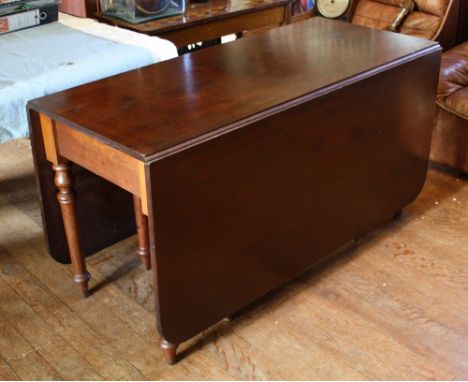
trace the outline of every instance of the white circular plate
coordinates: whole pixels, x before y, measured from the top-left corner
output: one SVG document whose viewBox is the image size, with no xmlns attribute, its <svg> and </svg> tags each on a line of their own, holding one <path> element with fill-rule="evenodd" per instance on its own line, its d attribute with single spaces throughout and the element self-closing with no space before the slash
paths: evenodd
<svg viewBox="0 0 468 382">
<path fill-rule="evenodd" d="M 349 5 L 350 0 L 317 0 L 317 8 L 321 15 L 328 18 L 336 18 L 342 16 L 346 11 Z"/>
</svg>

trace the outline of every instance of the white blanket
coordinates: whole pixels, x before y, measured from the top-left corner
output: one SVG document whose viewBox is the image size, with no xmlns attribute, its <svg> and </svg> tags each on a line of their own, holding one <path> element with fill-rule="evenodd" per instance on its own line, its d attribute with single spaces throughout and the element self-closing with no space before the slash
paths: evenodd
<svg viewBox="0 0 468 382">
<path fill-rule="evenodd" d="M 106 25 L 91 19 L 82 19 L 60 13 L 59 22 L 23 30 L 0 36 L 0 143 L 15 138 L 28 136 L 26 105 L 29 100 L 133 69 L 175 57 L 177 53 L 176 47 L 169 41 Z"/>
</svg>

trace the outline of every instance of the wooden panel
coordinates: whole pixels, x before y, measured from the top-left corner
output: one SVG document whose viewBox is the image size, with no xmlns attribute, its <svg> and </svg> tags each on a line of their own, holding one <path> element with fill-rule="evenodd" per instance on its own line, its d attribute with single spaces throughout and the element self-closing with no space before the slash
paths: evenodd
<svg viewBox="0 0 468 382">
<path fill-rule="evenodd" d="M 0 376 L 1 380 L 7 381 L 7 380 L 11 381 L 16 380 L 20 380 L 19 376 L 18 376 L 8 364 L 4 364 L 0 363 Z"/>
<path fill-rule="evenodd" d="M 78 165 L 74 165 L 72 169 L 75 179 L 75 187 L 78 197 L 76 207 L 80 223 L 82 245 L 85 255 L 90 255 L 135 233 L 135 227 L 132 197 L 129 193 Z M 54 259 L 62 263 L 70 263 L 59 205 L 56 198 L 57 191 L 54 185 L 54 176 L 50 162 L 46 159 L 39 114 L 30 108 L 29 114 L 31 143 L 42 216 L 42 224 L 49 252 Z"/>
<path fill-rule="evenodd" d="M 141 195 L 140 188 L 139 169 L 142 162 L 103 143 L 61 123 L 56 123 L 56 133 L 59 150 L 60 155 L 106 179 L 137 196 Z"/>
<path fill-rule="evenodd" d="M 142 213 L 146 215 L 148 215 L 148 204 L 147 183 L 147 167 L 143 162 L 139 162 L 138 172 L 139 180 L 140 194 Z"/>
<path fill-rule="evenodd" d="M 156 33 L 159 37 L 167 39 L 173 42 L 178 48 L 198 41 L 205 41 L 217 38 L 221 36 L 254 29 L 272 25 L 281 25 L 285 20 L 285 10 L 283 6 L 258 12 L 251 13 L 213 22 L 207 23 L 190 28 L 177 30 L 172 32 L 164 33 Z"/>
<path fill-rule="evenodd" d="M 45 154 L 48 161 L 54 164 L 58 164 L 58 155 L 56 144 L 55 131 L 55 127 L 53 122 L 50 118 L 43 114 L 39 115 L 41 125 L 43 142 L 44 142 Z"/>
<path fill-rule="evenodd" d="M 178 343 L 187 339 L 223 318 L 228 316 L 307 269 L 347 242 L 373 229 L 409 203 L 418 195 L 425 180 L 429 153 L 440 51 L 292 108 L 154 162 L 150 166 L 151 196 L 150 220 L 153 249 L 154 278 L 158 324 L 162 336 L 171 342 Z"/>
</svg>

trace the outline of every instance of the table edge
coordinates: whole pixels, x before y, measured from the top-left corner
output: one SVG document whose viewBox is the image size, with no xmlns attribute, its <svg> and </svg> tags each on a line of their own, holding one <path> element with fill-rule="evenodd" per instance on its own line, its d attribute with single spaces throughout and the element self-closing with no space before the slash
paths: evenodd
<svg viewBox="0 0 468 382">
<path fill-rule="evenodd" d="M 357 74 L 351 77 L 346 78 L 290 100 L 232 122 L 210 131 L 176 144 L 173 146 L 148 155 L 143 154 L 131 148 L 114 141 L 89 129 L 52 112 L 46 110 L 36 103 L 41 99 L 37 98 L 29 101 L 26 106 L 28 111 L 31 109 L 35 111 L 46 115 L 52 119 L 71 127 L 99 141 L 148 164 L 178 153 L 179 152 L 202 143 L 206 142 L 255 122 L 266 117 L 270 117 L 283 111 L 325 95 L 339 89 L 346 87 L 373 76 L 410 62 L 427 55 L 439 52 L 441 54 L 442 48 L 438 42 L 434 42 L 433 44 L 384 64 Z"/>
</svg>

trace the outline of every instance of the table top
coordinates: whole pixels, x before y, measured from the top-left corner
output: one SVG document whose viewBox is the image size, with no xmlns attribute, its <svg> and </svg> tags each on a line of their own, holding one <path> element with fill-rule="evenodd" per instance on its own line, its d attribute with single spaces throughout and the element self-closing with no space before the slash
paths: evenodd
<svg viewBox="0 0 468 382">
<path fill-rule="evenodd" d="M 98 19 L 109 22 L 115 25 L 147 34 L 164 33 L 190 27 L 188 26 L 199 25 L 217 20 L 221 20 L 225 18 L 270 8 L 281 6 L 285 6 L 292 0 L 211 0 L 204 3 L 197 3 L 189 2 L 185 13 L 181 15 L 157 19 L 138 24 L 134 24 L 115 18 L 111 17 L 100 12 L 95 15 Z"/>
<path fill-rule="evenodd" d="M 291 107 L 374 75 L 440 49 L 435 42 L 389 32 L 373 30 L 339 21 L 314 18 L 242 38 L 234 42 L 206 49 L 31 101 L 29 107 L 67 124 L 137 158 L 149 161 L 156 160 L 173 152 L 246 125 Z"/>
</svg>

